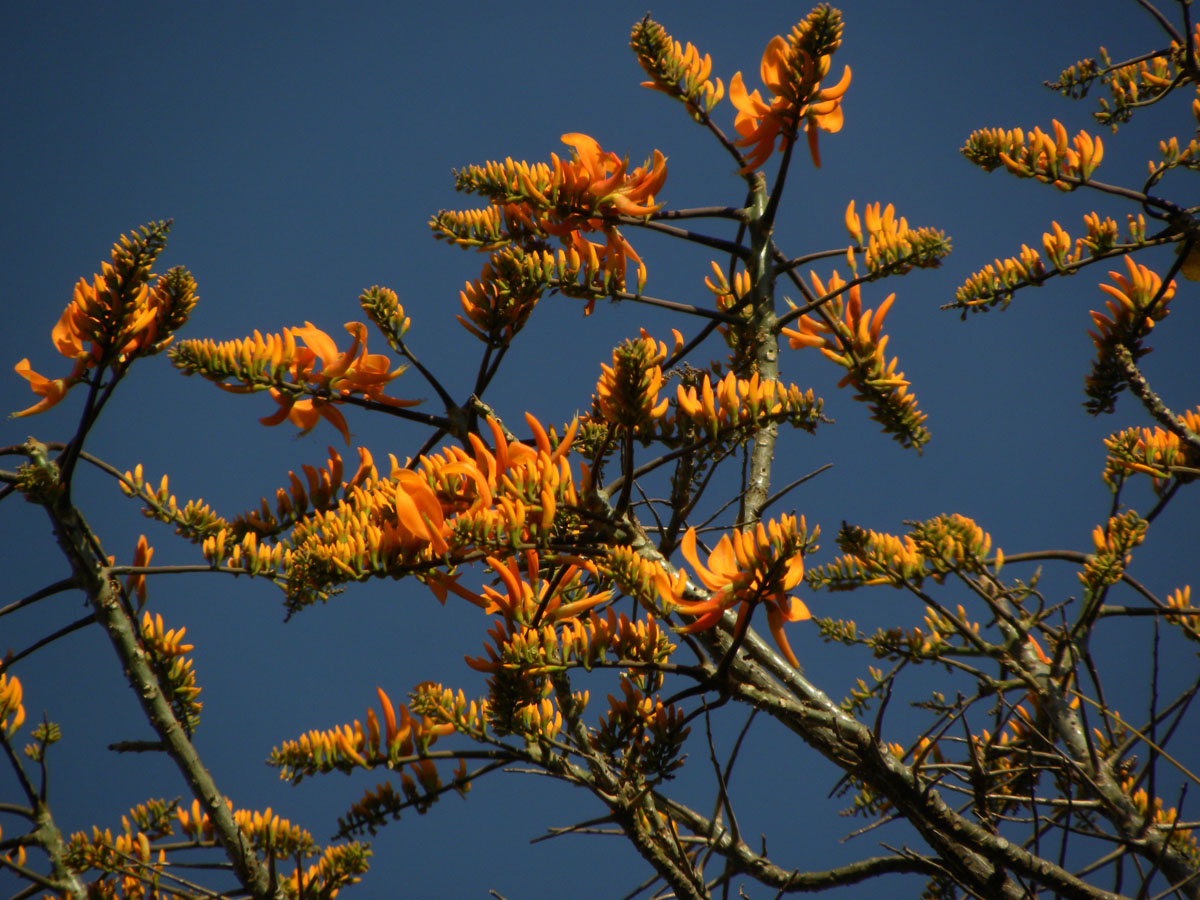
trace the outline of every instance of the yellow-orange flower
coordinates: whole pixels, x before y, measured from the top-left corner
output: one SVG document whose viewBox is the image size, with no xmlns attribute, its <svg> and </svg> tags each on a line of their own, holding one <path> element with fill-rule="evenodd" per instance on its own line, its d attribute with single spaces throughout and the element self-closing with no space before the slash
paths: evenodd
<svg viewBox="0 0 1200 900">
<path fill-rule="evenodd" d="M 9 736 L 15 733 L 23 724 L 25 717 L 25 710 L 22 704 L 22 687 L 20 681 L 15 677 L 10 678 L 6 675 L 0 673 L 0 730 Z"/>
<path fill-rule="evenodd" d="M 341 412 L 333 405 L 338 397 L 358 393 L 373 401 L 397 407 L 413 406 L 420 402 L 403 400 L 383 395 L 384 387 L 404 371 L 403 366 L 391 371 L 388 356 L 367 353 L 367 333 L 364 323 L 350 322 L 344 326 L 353 339 L 350 349 L 340 353 L 335 343 L 327 333 L 306 322 L 304 326 L 286 329 L 282 335 L 268 335 L 265 339 L 256 332 L 253 340 L 214 344 L 210 342 L 185 342 L 185 349 L 196 348 L 213 357 L 229 357 L 233 366 L 249 370 L 260 365 L 279 376 L 287 375 L 329 396 L 304 397 L 273 387 L 269 392 L 280 408 L 273 414 L 259 420 L 263 425 L 274 426 L 287 419 L 307 433 L 323 418 L 335 426 L 346 441 L 350 442 L 348 426 Z M 254 384 L 219 385 L 235 394 L 256 389 Z M 306 346 L 296 345 L 298 337 Z"/>
<path fill-rule="evenodd" d="M 55 406 L 75 384 L 85 381 L 89 369 L 111 366 L 123 369 L 134 357 L 156 354 L 169 344 L 175 330 L 182 326 L 196 303 L 195 280 L 182 268 L 172 269 L 150 286 L 150 266 L 164 244 L 170 222 L 159 222 L 126 236 L 113 247 L 111 263 L 105 261 L 91 282 L 80 278 L 69 301 L 52 330 L 52 340 L 59 353 L 75 363 L 69 376 L 52 380 L 34 371 L 28 359 L 21 360 L 14 369 L 42 400 L 13 417 L 33 415 Z"/>
<path fill-rule="evenodd" d="M 149 565 L 154 553 L 154 548 L 149 545 L 144 534 L 140 535 L 136 547 L 132 565 L 136 567 L 145 567 Z M 142 574 L 129 575 L 126 585 L 126 594 L 137 595 L 139 607 L 144 605 L 146 601 L 146 576 Z"/>
<path fill-rule="evenodd" d="M 659 23 L 652 21 L 648 15 L 632 27 L 630 46 L 637 55 L 640 64 L 650 77 L 642 86 L 657 90 L 682 101 L 694 118 L 698 120 L 707 115 L 724 94 L 724 87 L 721 79 L 710 80 L 712 62 L 709 54 L 700 55 L 699 50 L 689 42 L 685 47 L 671 37 Z"/>
<path fill-rule="evenodd" d="M 562 141 L 573 149 L 573 163 L 563 163 L 553 154 L 556 186 L 569 198 L 576 198 L 590 210 L 606 211 L 610 209 L 618 213 L 633 216 L 646 216 L 660 208 L 662 204 L 654 203 L 654 195 L 661 190 L 667 175 L 665 156 L 657 150 L 653 151 L 652 165 L 637 167 L 627 175 L 628 159 L 621 160 L 615 153 L 603 151 L 596 139 L 581 133 L 562 134 Z"/>
<path fill-rule="evenodd" d="M 856 389 L 858 398 L 869 404 L 875 419 L 902 444 L 919 448 L 930 438 L 924 426 L 925 414 L 921 412 L 895 357 L 888 361 L 885 353 L 889 336 L 882 334 L 882 324 L 894 300 L 894 294 L 887 297 L 877 310 L 863 310 L 859 284 L 853 284 L 848 288 L 835 270 L 827 287 L 813 272 L 811 276 L 817 295 L 830 300 L 829 311 L 800 317 L 796 329 L 783 328 L 780 332 L 788 338 L 792 348 L 815 347 L 829 359 L 848 370 L 838 386 L 852 385 Z"/>
<path fill-rule="evenodd" d="M 593 406 L 598 416 L 633 433 L 653 426 L 653 422 L 663 417 L 669 406 L 668 398 L 659 399 L 658 393 L 664 382 L 661 365 L 668 357 L 667 346 L 661 342 L 655 342 L 643 328 L 639 340 L 629 340 L 613 350 L 613 365 L 602 364 L 603 374 L 598 382 Z M 682 335 L 677 330 L 673 330 L 676 351 L 683 345 Z"/>
<path fill-rule="evenodd" d="M 14 368 L 17 374 L 29 381 L 31 390 L 42 399 L 34 405 L 10 415 L 14 418 L 32 415 L 45 411 L 60 402 L 73 385 L 82 381 L 88 368 L 86 359 L 78 359 L 69 377 L 55 379 L 49 379 L 32 370 L 29 359 L 25 357 Z"/>
<path fill-rule="evenodd" d="M 773 96 L 767 103 L 757 89 L 747 93 L 740 71 L 731 78 L 729 96 L 738 113 L 735 119 L 735 128 L 741 136 L 737 145 L 752 148 L 743 172 L 759 168 L 774 151 L 777 139 L 781 150 L 787 147 L 803 123 L 814 165 L 821 166 L 817 137 L 818 130 L 836 133 L 843 125 L 842 98 L 851 82 L 851 69 L 845 66 L 842 77 L 835 85 L 822 89 L 819 82 L 829 71 L 830 56 L 827 52 L 815 60 L 803 47 L 808 35 L 807 20 L 793 30 L 789 40 L 777 35 L 768 42 L 760 64 L 760 79 Z"/>
<path fill-rule="evenodd" d="M 808 542 L 804 520 L 786 515 L 779 520 L 722 536 L 704 566 L 697 555 L 695 528 L 689 528 L 680 545 L 685 558 L 698 578 L 711 594 L 708 600 L 688 603 L 665 579 L 659 581 L 660 588 L 670 595 L 665 597 L 679 612 L 699 617 L 681 630 L 686 633 L 704 631 L 716 625 L 726 610 L 737 604 L 739 628 L 757 602 L 766 603 L 769 628 L 780 650 L 793 666 L 799 665 L 783 630 L 784 623 L 810 619 L 811 615 L 804 602 L 788 594 L 800 583 L 804 573 L 803 555 Z"/>
<path fill-rule="evenodd" d="M 494 245 L 504 238 L 520 243 L 528 250 L 527 238 L 548 235 L 557 237 L 580 257 L 587 285 L 604 293 L 625 287 L 626 260 L 638 264 L 638 291 L 646 279 L 645 265 L 616 228 L 618 216 L 646 217 L 662 206 L 654 200 L 667 178 L 666 158 L 657 149 L 645 164 L 630 170 L 628 160 L 602 149 L 595 139 L 583 133 L 566 133 L 561 138 L 571 149 L 570 160 L 551 153 L 551 162 L 533 164 L 511 160 L 469 166 L 457 174 L 458 189 L 486 195 L 504 214 L 441 213 L 430 223 L 439 234 L 465 246 Z M 597 230 L 605 235 L 604 245 L 593 244 L 581 235 Z"/>
<path fill-rule="evenodd" d="M 1114 299 L 1105 302 L 1110 315 L 1092 311 L 1091 316 L 1097 327 L 1098 332 L 1089 332 L 1098 349 L 1103 352 L 1119 330 L 1139 330 L 1144 334 L 1153 329 L 1155 321 L 1167 316 L 1169 302 L 1175 294 L 1176 284 L 1172 281 L 1162 290 L 1162 278 L 1148 267 L 1136 263 L 1127 254 L 1125 261 L 1128 277 L 1116 271 L 1109 271 L 1109 275 L 1118 285 L 1099 284 L 1100 289 Z M 1161 292 L 1161 296 L 1149 316 L 1143 312 Z"/>
</svg>

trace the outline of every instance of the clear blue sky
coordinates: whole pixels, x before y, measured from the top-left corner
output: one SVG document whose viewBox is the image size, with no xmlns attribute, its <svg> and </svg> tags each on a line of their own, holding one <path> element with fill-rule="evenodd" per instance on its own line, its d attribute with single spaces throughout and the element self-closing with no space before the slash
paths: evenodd
<svg viewBox="0 0 1200 900">
<path fill-rule="evenodd" d="M 433 242 L 425 222 L 434 211 L 473 205 L 454 193 L 450 168 L 494 158 L 548 159 L 563 132 L 582 131 L 638 161 L 661 148 L 671 169 L 662 197 L 671 207 L 739 203 L 745 193 L 726 156 L 674 103 L 646 89 L 626 41 L 647 0 L 598 5 L 402 3 L 7 4 L 0 14 L 0 156 L 4 161 L 2 360 L 7 368 L 26 355 L 44 375 L 66 373 L 48 335 L 79 277 L 93 274 L 119 235 L 153 218 L 176 219 L 160 269 L 185 264 L 198 279 L 201 301 L 183 336 L 228 339 L 310 321 L 332 334 L 361 315 L 356 296 L 376 282 L 396 289 L 413 322 L 412 345 L 460 395 L 472 383 L 480 345 L 454 322 L 462 281 L 476 277 L 484 258 Z M 955 247 L 944 268 L 867 287 L 867 306 L 896 290 L 890 342 L 929 417 L 933 440 L 922 458 L 883 438 L 816 353 L 783 352 L 786 377 L 822 392 L 838 425 L 780 444 L 777 484 L 832 461 L 836 467 L 788 500 L 826 532 L 826 555 L 841 520 L 888 531 L 944 511 L 972 515 L 1006 551 L 1089 548 L 1090 529 L 1107 516 L 1101 437 L 1145 419 L 1125 397 L 1115 416 L 1093 421 L 1081 409 L 1100 268 L 1018 297 L 1009 311 L 964 322 L 939 309 L 966 275 L 1039 239 L 1054 218 L 1074 234 L 1091 208 L 1122 221 L 1130 206 L 975 170 L 956 151 L 975 127 L 1091 127 L 1089 104 L 1070 102 L 1040 85 L 1103 42 L 1117 58 L 1161 47 L 1161 35 L 1134 2 L 845 2 L 845 41 L 834 62 L 854 69 L 842 133 L 822 136 L 823 169 L 795 162 L 778 236 L 791 255 L 843 245 L 845 203 L 892 202 L 911 223 L 945 228 Z M 303 732 L 362 717 L 378 683 L 397 699 L 423 679 L 478 686 L 461 657 L 478 652 L 484 624 L 468 610 L 438 607 L 417 584 L 371 584 L 283 624 L 278 594 L 267 584 L 175 576 L 150 583 L 150 607 L 189 631 L 206 708 L 197 741 L 220 786 L 242 807 L 270 807 L 326 839 L 340 813 L 380 777 L 324 777 L 290 789 L 261 763 L 272 747 Z M 349 897 L 484 897 L 491 887 L 511 899 L 619 897 L 645 877 L 641 860 L 611 839 L 570 837 L 528 846 L 546 825 L 566 825 L 600 812 L 591 798 L 525 775 L 484 779 L 466 802 L 450 796 L 424 817 L 407 816 L 376 838 L 374 872 Z M 87 447 L 122 470 L 142 461 L 150 477 L 168 471 L 180 497 L 201 495 L 229 516 L 254 504 L 303 463 L 320 464 L 338 435 L 323 425 L 306 437 L 255 422 L 275 408 L 266 397 L 235 397 L 178 374 L 161 357 L 136 366 Z M 176 796 L 183 786 L 164 759 L 110 755 L 108 743 L 149 736 L 102 632 L 89 628 L 19 665 L 31 719 L 45 712 L 65 729 L 52 757 L 52 806 L 65 829 L 118 825 L 121 812 L 149 796 Z M 664 339 L 673 321 L 632 304 L 602 305 L 585 321 L 575 300 L 545 298 L 488 399 L 510 420 L 526 409 L 560 424 L 588 405 L 601 360 L 642 325 Z M 838 845 L 854 823 L 822 815 L 833 771 L 803 747 L 767 727 L 748 748 L 734 796 L 747 808 L 746 833 L 767 832 L 780 865 L 814 869 L 876 852 L 874 836 Z M 807 11 L 791 2 L 676 3 L 648 7 L 674 36 L 712 54 L 716 76 L 742 71 L 753 88 L 765 43 Z M 11 499 L 0 512 L 1 606 L 67 574 L 41 511 Z M 154 562 L 197 562 L 197 553 L 145 519 L 109 484 L 86 473 L 78 496 L 109 552 L 127 560 L 143 530 L 159 550 Z M 1172 409 L 1196 405 L 1196 287 L 1184 284 L 1146 370 Z M 1196 577 L 1196 500 L 1187 495 L 1158 522 L 1135 570 L 1162 595 Z M 1138 186 L 1159 138 L 1188 131 L 1183 99 L 1165 115 L 1156 110 L 1106 142 L 1105 179 Z M 648 293 L 704 303 L 708 256 L 629 234 L 650 269 Z M 813 630 L 793 625 L 791 642 L 812 678 L 840 697 L 871 661 L 822 645 Z M 806 596 L 814 613 L 911 626 L 921 615 L 889 593 Z M 84 615 L 79 596 L 60 595 L 0 623 L 0 653 Z M 380 459 L 414 452 L 426 435 L 419 427 L 350 413 L 350 430 Z M 0 444 L 69 438 L 81 399 L 73 396 L 47 415 L 1 423 Z M 5 411 L 34 402 L 22 379 L 0 374 Z M 397 397 L 429 394 L 412 372 L 389 389 Z M 1077 588 L 1067 570 L 1050 583 L 1065 597 Z M 15 790 L 8 770 L 0 772 L 0 803 Z M 725 356 L 712 342 L 692 362 Z M 1197 666 L 1191 654 L 1178 660 L 1184 677 Z M 1192 203 L 1186 184 L 1167 188 Z"/>
</svg>

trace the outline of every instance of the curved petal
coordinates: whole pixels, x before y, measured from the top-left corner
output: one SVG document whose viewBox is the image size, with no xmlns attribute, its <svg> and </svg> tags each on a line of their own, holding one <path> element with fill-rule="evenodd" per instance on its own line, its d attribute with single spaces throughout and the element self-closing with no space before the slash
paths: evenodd
<svg viewBox="0 0 1200 900">
<path fill-rule="evenodd" d="M 582 133 L 566 133 L 561 136 L 562 142 L 573 148 L 579 161 L 586 169 L 593 179 L 602 173 L 603 169 L 602 161 L 603 153 L 599 144 L 594 138 Z"/>
<path fill-rule="evenodd" d="M 740 72 L 738 72 L 731 78 L 729 89 L 729 99 L 738 111 L 745 116 L 759 119 L 770 111 L 770 106 L 764 103 L 757 89 L 751 93 L 747 93 Z"/>
<path fill-rule="evenodd" d="M 760 66 L 761 81 L 777 96 L 785 94 L 788 77 L 788 67 L 787 63 L 788 49 L 788 44 L 782 36 L 776 35 L 770 41 L 764 51 Z"/>
<path fill-rule="evenodd" d="M 829 100 L 842 97 L 845 93 L 849 86 L 851 81 L 851 68 L 847 65 L 840 80 L 835 84 L 826 88 L 821 89 L 814 100 L 818 102 Z"/>
<path fill-rule="evenodd" d="M 331 365 L 338 355 L 336 344 L 328 334 L 317 328 L 310 322 L 306 321 L 304 326 L 291 329 L 294 335 L 301 338 L 305 343 L 321 360 L 323 367 Z"/>
<path fill-rule="evenodd" d="M 689 528 L 685 534 L 680 544 L 681 551 L 693 570 L 704 585 L 711 591 L 717 591 L 725 582 L 719 580 L 703 565 L 699 561 L 696 548 L 696 533 L 694 528 Z"/>
<path fill-rule="evenodd" d="M 783 617 L 775 607 L 768 607 L 768 620 L 769 628 L 778 647 L 784 656 L 793 667 L 799 669 L 800 665 L 786 638 L 783 627 Z"/>
<path fill-rule="evenodd" d="M 22 417 L 37 414 L 50 408 L 60 402 L 69 390 L 78 380 L 86 366 L 86 362 L 80 359 L 71 375 L 66 378 L 49 379 L 32 370 L 27 357 L 14 366 L 14 370 L 22 377 L 29 381 L 31 390 L 42 399 L 33 406 L 19 412 L 11 414 L 12 418 Z"/>
</svg>

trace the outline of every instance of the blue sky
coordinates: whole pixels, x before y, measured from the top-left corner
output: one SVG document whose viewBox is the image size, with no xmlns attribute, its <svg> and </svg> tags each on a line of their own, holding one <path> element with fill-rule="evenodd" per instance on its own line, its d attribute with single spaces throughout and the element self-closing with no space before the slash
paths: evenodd
<svg viewBox="0 0 1200 900">
<path fill-rule="evenodd" d="M 0 361 L 28 358 L 47 376 L 67 371 L 48 336 L 77 279 L 97 271 L 116 237 L 151 219 L 176 219 L 160 268 L 185 264 L 198 279 L 201 301 L 183 336 L 228 339 L 310 321 L 332 334 L 362 315 L 355 298 L 372 283 L 395 288 L 412 320 L 411 343 L 454 392 L 469 390 L 481 346 L 454 322 L 462 281 L 477 277 L 484 258 L 433 242 L 426 224 L 431 213 L 473 205 L 454 193 L 451 168 L 497 158 L 547 159 L 564 132 L 581 131 L 639 162 L 658 147 L 670 158 L 663 199 L 671 207 L 739 203 L 745 192 L 726 155 L 669 100 L 646 89 L 626 39 L 647 3 L 621 0 L 573 11 L 560 4 L 9 4 L 0 14 L 0 143 L 7 214 L 0 223 L 6 278 Z M 813 438 L 789 435 L 777 455 L 777 485 L 831 461 L 835 467 L 786 501 L 832 538 L 842 520 L 885 531 L 946 511 L 972 515 L 1004 550 L 1089 549 L 1090 529 L 1108 515 L 1101 437 L 1146 419 L 1124 397 L 1116 415 L 1093 421 L 1081 408 L 1091 350 L 1088 311 L 1102 302 L 1099 268 L 1017 297 L 1010 310 L 965 321 L 939 309 L 966 275 L 1039 239 L 1053 218 L 1074 234 L 1091 208 L 1123 221 L 1129 205 L 975 170 L 956 151 L 975 127 L 1092 127 L 1089 104 L 1069 102 L 1040 84 L 1104 43 L 1116 58 L 1161 47 L 1160 33 L 1134 2 L 846 3 L 844 43 L 833 64 L 853 67 L 842 133 L 822 136 L 823 168 L 795 161 L 778 229 L 791 255 L 843 245 L 845 203 L 892 202 L 912 224 L 945 228 L 955 247 L 944 267 L 865 288 L 867 306 L 897 291 L 888 329 L 935 437 L 921 458 L 885 439 L 817 354 L 783 351 L 785 377 L 821 392 L 836 423 Z M 290 789 L 261 763 L 271 747 L 302 732 L 362 717 L 378 683 L 397 699 L 420 680 L 478 686 L 461 657 L 478 652 L 484 627 L 468 610 L 437 607 L 417 584 L 371 584 L 283 624 L 278 594 L 266 584 L 176 576 L 151 583 L 150 607 L 189 631 L 206 708 L 197 741 L 220 786 L 243 808 L 268 806 L 326 838 L 343 810 L 379 778 L 329 776 Z M 512 900 L 623 895 L 644 878 L 639 859 L 611 839 L 574 837 L 527 845 L 546 825 L 566 825 L 599 812 L 591 799 L 525 775 L 482 780 L 465 803 L 451 796 L 423 817 L 408 816 L 375 839 L 375 870 L 351 896 L 483 896 L 492 887 Z M 177 373 L 160 357 L 135 367 L 87 447 L 119 468 L 171 473 L 173 489 L 234 515 L 283 483 L 287 470 L 322 462 L 337 433 L 323 426 L 305 437 L 256 424 L 275 407 L 266 397 L 235 397 Z M 148 796 L 175 796 L 183 787 L 163 760 L 106 753 L 112 741 L 149 736 L 102 632 L 87 629 L 19 665 L 31 718 L 45 709 L 66 733 L 52 760 L 52 806 L 65 829 L 118 824 L 121 812 Z M 663 339 L 679 321 L 633 304 L 603 305 L 583 320 L 577 301 L 545 297 L 488 398 L 508 420 L 527 410 L 558 424 L 588 406 L 601 361 L 643 325 Z M 837 845 L 853 823 L 799 812 L 824 808 L 833 772 L 805 748 L 766 728 L 749 746 L 740 785 L 752 832 L 766 830 L 782 865 L 815 868 L 875 852 L 873 838 Z M 674 36 L 712 54 L 720 78 L 742 70 L 753 88 L 764 44 L 806 11 L 789 3 L 670 3 L 649 8 Z M 11 499 L 0 512 L 0 557 L 9 585 L 1 606 L 67 574 L 41 511 Z M 109 552 L 125 559 L 145 530 L 163 562 L 196 562 L 197 554 L 148 522 L 107 483 L 86 474 L 78 497 Z M 1184 283 L 1145 370 L 1172 409 L 1195 406 L 1195 287 Z M 1158 522 L 1134 570 L 1162 595 L 1196 577 L 1197 507 L 1186 493 Z M 1106 139 L 1105 180 L 1138 187 L 1160 137 L 1188 134 L 1190 117 L 1183 99 Z M 649 269 L 649 294 L 704 303 L 708 256 L 630 232 Z M 792 643 L 810 676 L 840 697 L 870 661 L 821 644 L 814 630 L 793 625 Z M 814 613 L 911 626 L 921 615 L 888 593 L 807 597 Z M 0 623 L 0 653 L 82 616 L 81 598 L 61 594 Z M 349 415 L 353 438 L 380 458 L 414 452 L 426 435 L 414 424 Z M 3 421 L 0 445 L 70 437 L 80 397 L 38 418 Z M 1110 660 L 1141 706 L 1139 659 L 1116 634 Z M 0 375 L 6 410 L 33 403 L 22 379 Z M 389 389 L 397 397 L 428 394 L 412 372 Z M 1061 600 L 1076 590 L 1072 572 L 1046 576 Z M 1182 652 L 1179 677 L 1195 675 L 1195 655 Z M 1164 191 L 1191 204 L 1188 186 L 1172 182 Z M 711 341 L 692 362 L 725 356 Z M 14 788 L 8 771 L 0 773 L 0 803 Z M 1149 492 L 1127 498 L 1145 510 Z"/>
</svg>

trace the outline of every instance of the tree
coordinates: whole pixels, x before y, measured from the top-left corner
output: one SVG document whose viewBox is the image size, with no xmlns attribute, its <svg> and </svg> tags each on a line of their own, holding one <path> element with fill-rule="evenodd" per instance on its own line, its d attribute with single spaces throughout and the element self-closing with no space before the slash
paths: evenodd
<svg viewBox="0 0 1200 900">
<path fill-rule="evenodd" d="M 1198 636 L 1187 586 L 1135 581 L 1129 562 L 1195 471 L 1200 411 L 1174 415 L 1140 371 L 1149 330 L 1167 314 L 1179 274 L 1192 275 L 1194 231 L 1190 209 L 1158 196 L 1176 169 L 1196 167 L 1197 144 L 1168 143 L 1140 188 L 1116 187 L 1093 178 L 1105 150 L 1099 135 L 1061 127 L 976 131 L 962 150 L 979 167 L 1141 204 L 1123 224 L 1093 213 L 1078 240 L 1054 223 L 1042 243 L 970 276 L 950 304 L 965 313 L 1007 306 L 1016 292 L 1119 256 L 1104 312 L 1094 313 L 1095 362 L 1087 379 L 1087 412 L 1110 413 L 1125 386 L 1155 424 L 1116 431 L 1106 443 L 1111 508 L 1087 552 L 996 549 L 982 527 L 963 515 L 933 515 L 895 535 L 843 523 L 831 554 L 804 517 L 778 512 L 807 477 L 782 485 L 771 475 L 784 444 L 827 425 L 821 399 L 784 379 L 782 362 L 821 355 L 903 449 L 919 452 L 929 439 L 924 416 L 881 331 L 893 298 L 872 301 L 866 283 L 938 265 L 950 247 L 940 230 L 912 227 L 888 205 L 846 206 L 847 241 L 801 254 L 775 241 L 796 150 L 819 167 L 823 133 L 838 133 L 851 71 L 832 61 L 841 41 L 841 15 L 824 5 L 766 47 L 757 91 L 739 73 L 728 84 L 736 131 L 724 133 L 716 114 L 726 89 L 700 52 L 676 41 L 648 17 L 635 24 L 630 40 L 650 86 L 674 99 L 735 162 L 744 202 L 679 210 L 660 204 L 668 169 L 658 150 L 637 168 L 580 132 L 548 163 L 485 163 L 456 171 L 457 189 L 480 198 L 482 209 L 439 213 L 430 223 L 436 237 L 489 253 L 481 275 L 463 289 L 461 324 L 485 345 L 469 395 L 452 394 L 393 291 L 375 286 L 359 302 L 393 355 L 368 353 L 369 326 L 351 322 L 348 345 L 310 324 L 236 342 L 174 338 L 195 307 L 196 281 L 181 267 L 152 275 L 171 223 L 158 221 L 121 238 L 99 276 L 81 282 L 51 336 L 73 368 L 57 380 L 17 364 L 39 399 L 24 415 L 78 401 L 79 425 L 68 442 L 28 440 L 7 450 L 25 459 L 4 481 L 47 512 L 72 575 L 3 608 L 8 615 L 69 589 L 88 596 L 87 615 L 5 661 L 2 739 L 23 795 L 8 808 L 5 868 L 56 894 L 168 892 L 205 894 L 180 864 L 206 848 L 250 895 L 329 896 L 364 872 L 368 851 L 356 839 L 506 766 L 528 767 L 592 793 L 606 813 L 573 829 L 621 833 L 654 871 L 647 888 L 693 897 L 746 889 L 811 890 L 897 873 L 918 873 L 936 896 L 1098 895 L 1113 892 L 1198 894 L 1196 845 L 1182 809 L 1191 772 L 1186 744 L 1196 671 L 1164 672 Z M 488 685 L 479 697 L 426 681 L 401 705 L 383 688 L 360 720 L 280 741 L 270 760 L 292 782 L 334 770 L 390 772 L 390 780 L 359 795 L 328 846 L 268 811 L 229 806 L 195 754 L 200 712 L 190 644 L 150 601 L 168 575 L 192 571 L 212 579 L 251 576 L 281 587 L 289 616 L 371 579 L 415 579 L 441 600 L 473 604 L 486 626 L 462 646 Z M 407 461 L 380 466 L 368 451 L 305 467 L 244 514 L 225 517 L 138 466 L 110 466 L 83 446 L 134 361 L 165 352 L 175 366 L 237 393 L 269 392 L 276 406 L 263 424 L 334 429 L 351 444 L 346 412 L 386 415 L 425 428 Z M 104 629 L 157 738 L 117 749 L 168 755 L 196 799 L 142 801 L 115 835 L 102 829 L 67 839 L 43 801 L 60 731 L 49 721 L 25 724 L 20 662 L 78 626 Z M 730 783 L 746 764 L 739 748 L 766 721 L 780 726 L 841 770 L 843 801 L 869 823 L 900 819 L 910 826 L 896 848 L 832 869 L 804 871 L 749 839 Z M 489 389 L 540 299 L 555 292 L 586 307 L 610 299 L 669 310 L 680 330 L 629 337 L 611 352 L 585 414 L 556 426 L 498 415 Z M 1199 81 L 1186 6 L 1177 25 L 1158 19 L 1171 44 L 1126 63 L 1087 59 L 1064 71 L 1055 87 L 1080 97 L 1098 82 L 1111 94 L 1097 118 L 1110 125 Z M 200 550 L 203 563 L 155 567 L 149 539 L 120 565 L 81 515 L 77 475 L 91 465 Z M 705 303 L 662 299 L 652 293 L 639 233 L 654 232 L 714 255 Z M 801 627 L 881 659 L 840 702 L 804 674 L 790 641 Z M 1145 618 L 1151 688 L 1142 713 L 1121 712 L 1106 675 L 1116 661 L 1094 650 L 1118 622 L 1130 641 Z M 826 592 L 893 589 L 915 602 L 877 632 L 833 616 L 810 620 L 809 604 Z M 1051 591 L 1032 566 L 1047 562 L 1077 575 L 1081 588 Z M 1171 243 L 1179 253 L 1160 276 L 1131 257 Z M 416 407 L 400 387 L 418 375 L 437 399 Z M 15 750 L 21 729 L 31 742 L 24 762 Z"/>
</svg>

